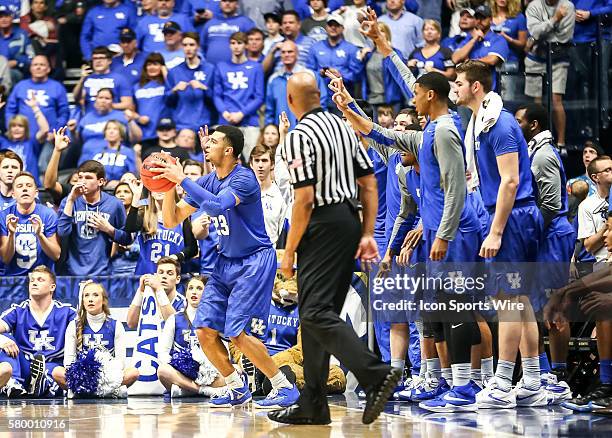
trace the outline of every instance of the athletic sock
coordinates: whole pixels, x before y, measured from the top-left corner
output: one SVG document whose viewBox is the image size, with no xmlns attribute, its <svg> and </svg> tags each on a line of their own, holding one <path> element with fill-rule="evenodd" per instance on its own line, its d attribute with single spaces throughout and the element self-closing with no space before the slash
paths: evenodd
<svg viewBox="0 0 612 438">
<path fill-rule="evenodd" d="M 223 378 L 225 381 L 228 388 L 241 388 L 244 384 L 237 371 L 236 370 L 228 376 Z"/>
<path fill-rule="evenodd" d="M 420 365 L 419 376 L 422 379 L 424 379 L 427 371 L 427 362 L 425 359 L 421 359 Z"/>
<path fill-rule="evenodd" d="M 426 359 L 427 369 L 428 373 L 433 377 L 437 379 L 441 378 L 441 367 L 439 358 L 433 358 L 431 359 Z"/>
<path fill-rule="evenodd" d="M 502 390 L 507 392 L 511 390 L 515 363 L 510 361 L 503 360 L 499 360 L 497 365 L 497 369 L 495 375 L 496 382 L 498 387 Z"/>
<path fill-rule="evenodd" d="M 602 384 L 612 384 L 612 361 L 611 359 L 607 359 L 605 360 L 600 360 L 600 380 Z"/>
<path fill-rule="evenodd" d="M 222 393 L 228 388 L 224 387 L 213 387 L 205 385 L 199 387 L 198 394 L 201 395 L 211 397 Z"/>
<path fill-rule="evenodd" d="M 540 372 L 543 373 L 549 373 L 551 370 L 550 364 L 546 352 L 542 352 L 539 356 L 539 360 Z"/>
<path fill-rule="evenodd" d="M 453 387 L 452 374 L 452 369 L 450 368 L 442 368 L 441 371 L 441 376 L 445 379 L 449 386 Z"/>
<path fill-rule="evenodd" d="M 483 381 L 487 381 L 494 377 L 494 367 L 493 358 L 492 356 L 490 357 L 481 359 L 481 374 Z"/>
<path fill-rule="evenodd" d="M 482 377 L 481 370 L 479 367 L 478 369 L 472 368 L 470 372 L 471 377 L 472 378 L 470 379 L 479 384 L 482 382 Z"/>
<path fill-rule="evenodd" d="M 453 387 L 466 385 L 469 383 L 471 375 L 471 367 L 470 363 L 462 363 L 458 364 L 451 364 L 452 372 L 452 377 Z"/>
<path fill-rule="evenodd" d="M 541 385 L 540 376 L 540 370 L 539 359 L 536 355 L 535 357 L 528 357 L 522 359 L 523 383 L 525 388 L 531 390 L 535 390 L 539 389 Z"/>
<path fill-rule="evenodd" d="M 288 380 L 285 375 L 282 371 L 279 371 L 276 375 L 271 378 L 270 379 L 271 385 L 272 383 L 273 388 L 277 389 L 284 388 L 290 388 L 293 386 L 292 385 Z"/>
<path fill-rule="evenodd" d="M 391 362 L 391 367 L 395 369 L 399 369 L 402 373 L 403 374 L 404 373 L 405 365 L 406 362 L 405 359 L 393 359 L 392 357 Z"/>
</svg>

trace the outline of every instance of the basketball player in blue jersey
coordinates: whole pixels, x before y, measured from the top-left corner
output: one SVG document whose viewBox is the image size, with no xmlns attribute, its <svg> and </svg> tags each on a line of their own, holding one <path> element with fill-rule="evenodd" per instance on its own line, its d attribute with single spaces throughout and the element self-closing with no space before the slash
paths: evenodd
<svg viewBox="0 0 612 438">
<path fill-rule="evenodd" d="M 157 370 L 160 381 L 169 392 L 171 398 L 195 394 L 209 396 L 225 392 L 225 382 L 221 375 L 205 357 L 200 346 L 193 323 L 202 295 L 206 281 L 202 276 L 193 276 L 186 285 L 186 296 L 188 304 L 184 310 L 171 316 L 166 320 L 160 340 L 159 358 L 162 363 Z M 194 380 L 183 374 L 171 364 L 171 358 L 178 351 L 187 352 L 200 366 L 198 377 Z"/>
<path fill-rule="evenodd" d="M 211 398 L 211 407 L 241 406 L 249 402 L 252 397 L 247 385 L 241 378 L 228 359 L 228 354 L 220 339 L 220 335 L 228 336 L 246 357 L 270 379 L 273 389 L 264 400 L 255 402 L 256 408 L 271 409 L 288 407 L 297 401 L 299 393 L 295 385 L 291 384 L 270 358 L 263 343 L 256 337 L 265 338 L 271 296 L 276 270 L 276 254 L 266 233 L 259 185 L 253 171 L 240 165 L 240 157 L 244 144 L 243 134 L 237 127 L 220 126 L 208 139 L 204 147 L 207 161 L 215 165 L 215 171 L 194 182 L 185 176 L 180 163 L 171 164 L 158 161 L 157 178 L 166 178 L 180 185 L 186 192 L 185 198 L 176 204 L 174 188 L 166 193 L 162 208 L 165 227 L 173 227 L 201 208 L 210 215 L 219 236 L 219 257 L 207 285 L 194 322 L 202 348 L 209 359 L 225 378 L 228 390 L 225 394 Z M 199 135 L 204 136 L 204 129 Z"/>
<path fill-rule="evenodd" d="M 480 243 L 480 223 L 470 204 L 466 204 L 465 153 L 458 126 L 449 113 L 447 99 L 450 87 L 444 75 L 431 71 L 416 80 L 414 90 L 417 113 L 428 117 L 429 121 L 422 133 L 413 131 L 400 133 L 383 128 L 360 116 L 349 106 L 341 92 L 343 84 L 338 80 L 338 91 L 335 95 L 338 106 L 350 122 L 365 135 L 384 145 L 409 152 L 417 157 L 421 171 L 420 186 L 422 198 L 428 201 L 421 204 L 421 215 L 423 222 L 425 250 L 428 255 L 426 267 L 428 277 L 448 277 L 448 272 L 458 268 L 467 277 L 471 276 L 469 265 L 477 261 L 477 254 Z M 475 396 L 480 389 L 471 379 L 471 346 L 480 344 L 480 334 L 472 312 L 468 311 L 438 312 L 432 321 L 442 324 L 451 359 L 453 383 L 450 390 L 433 399 L 420 403 L 420 407 L 437 412 L 448 412 L 477 410 Z M 454 289 L 426 290 L 426 301 L 470 300 L 469 294 L 459 296 Z M 448 265 L 443 267 L 435 262 L 444 262 Z"/>
<path fill-rule="evenodd" d="M 144 298 L 144 290 L 147 286 L 152 289 L 160 309 L 161 316 L 165 320 L 174 313 L 183 311 L 187 305 L 186 298 L 177 291 L 176 287 L 180 280 L 181 269 L 180 264 L 175 258 L 168 256 L 164 256 L 158 260 L 155 274 L 145 274 L 141 276 L 138 288 L 128 310 L 127 319 L 127 324 L 129 328 L 136 328 L 140 319 L 141 308 Z"/>
<path fill-rule="evenodd" d="M 59 391 L 59 387 L 66 388 L 65 384 L 63 363 L 65 334 L 69 322 L 75 318 L 77 312 L 69 305 L 52 299 L 56 286 L 55 274 L 46 266 L 38 266 L 30 273 L 29 286 L 29 299 L 14 305 L 0 316 L 0 333 L 11 333 L 12 339 L 0 336 L 0 388 L 7 397 L 25 395 L 24 384 L 29 388 L 28 393 L 37 397 L 46 396 L 55 396 Z"/>
<path fill-rule="evenodd" d="M 510 304 L 503 310 L 498 310 L 499 324 L 499 358 L 495 376 L 477 396 L 479 408 L 512 408 L 516 406 L 537 406 L 546 404 L 547 392 L 541 387 L 538 351 L 538 328 L 529 294 L 534 293 L 534 286 L 523 264 L 536 261 L 540 237 L 543 231 L 543 220 L 536 203 L 527 144 L 513 115 L 504 109 L 500 96 L 492 91 L 492 79 L 489 66 L 479 61 L 469 60 L 458 66 L 456 84 L 459 105 L 464 105 L 473 110 L 465 141 L 467 149 L 474 148 L 484 205 L 490 214 L 489 224 L 484 241 L 480 249 L 480 255 L 492 263 L 489 274 L 492 283 L 488 292 L 498 299 Z M 512 391 L 512 380 L 519 345 L 522 359 L 523 378 L 516 390 Z"/>
<path fill-rule="evenodd" d="M 102 285 L 89 280 L 82 288 L 79 303 L 77 317 L 69 323 L 66 331 L 65 344 L 64 367 L 68 368 L 77 358 L 78 352 L 86 352 L 91 349 L 102 349 L 106 350 L 124 365 L 122 385 L 110 394 L 104 396 L 112 396 L 116 398 L 127 398 L 127 388 L 137 381 L 139 376 L 138 370 L 133 367 L 125 367 L 126 349 L 124 331 L 122 323 L 110 317 L 110 312 L 108 294 Z M 68 391 L 68 398 L 72 397 L 71 391 Z"/>
</svg>

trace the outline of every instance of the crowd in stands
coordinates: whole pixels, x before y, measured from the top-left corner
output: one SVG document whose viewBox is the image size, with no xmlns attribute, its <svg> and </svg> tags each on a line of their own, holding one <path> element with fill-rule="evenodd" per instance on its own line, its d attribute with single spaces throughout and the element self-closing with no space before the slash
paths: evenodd
<svg viewBox="0 0 612 438">
<path fill-rule="evenodd" d="M 549 49 L 552 57 L 552 134 L 560 154 L 564 154 L 566 122 L 563 100 L 570 61 L 572 44 L 593 43 L 598 37 L 609 43 L 612 8 L 611 0 L 448 0 L 444 6 L 441 0 L 150 0 L 56 1 L 54 5 L 47 0 L 0 0 L 0 80 L 4 129 L 0 143 L 0 276 L 30 276 L 31 301 L 70 313 L 49 300 L 57 275 L 82 277 L 136 275 L 142 278 L 128 315 L 128 327 L 137 326 L 145 284 L 156 292 L 165 322 L 164 355 L 170 357 L 176 329 L 188 330 L 203 288 L 215 262 L 218 235 L 230 232 L 223 216 L 215 217 L 200 211 L 173 228 L 165 228 L 162 219 L 162 193 L 149 193 L 138 178 L 142 162 L 154 152 L 165 152 L 179 159 L 188 178 L 195 181 L 214 170 L 202 151 L 216 125 L 238 126 L 245 137 L 241 161 L 252 168 L 260 184 L 266 232 L 277 249 L 282 249 L 291 215 L 292 195 L 288 165 L 281 158 L 279 145 L 297 122 L 287 103 L 287 80 L 295 72 L 311 72 L 319 84 L 322 106 L 339 115 L 329 87 L 331 75 L 342 76 L 344 83 L 382 127 L 419 129 L 419 120 L 410 103 L 413 96 L 390 59 L 359 30 L 368 6 L 378 12 L 380 29 L 398 57 L 416 78 L 428 72 L 440 72 L 451 84 L 457 78 L 456 66 L 468 60 L 480 60 L 490 67 L 494 90 L 501 91 L 502 72 L 545 73 Z M 583 154 L 585 173 L 567 181 L 572 221 L 577 233 L 574 260 L 582 275 L 608 260 L 608 250 L 603 243 L 612 173 L 612 162 L 595 140 L 585 143 Z M 274 332 L 266 343 L 271 352 L 279 341 L 285 350 L 298 344 L 296 298 L 284 289 L 277 293 L 273 305 L 284 332 Z M 223 385 L 214 370 L 199 384 L 166 365 L 158 370 L 162 383 L 175 396 L 188 392 L 212 395 Z M 384 162 L 386 191 L 380 192 L 380 203 L 395 214 L 387 215 L 387 231 L 391 231 L 400 206 L 396 156 L 370 157 Z M 65 340 L 82 346 L 83 325 L 99 327 L 93 312 L 70 326 L 71 313 L 53 331 L 69 330 Z M 542 103 L 543 77 L 528 75 L 523 92 L 537 103 Z M 76 61 L 82 73 L 70 96 L 62 82 L 66 65 Z M 18 308 L 0 319 L 0 333 L 14 331 L 21 314 Z M 0 385 L 22 394 L 0 358 Z M 89 291 L 108 307 L 114 293 L 94 284 Z M 59 369 L 52 370 L 56 385 L 65 388 L 64 362 L 53 356 Z M 183 272 L 202 275 L 180 287 L 188 298 L 176 291 Z M 123 384 L 128 386 L 137 379 L 137 371 L 127 367 Z M 470 113 L 466 107 L 458 107 L 465 129 Z M 336 390 L 344 389 L 343 375 L 329 384 Z M 389 338 L 378 345 L 381 353 L 389 355 Z M 383 233 L 381 255 L 393 239 Z M 443 8 L 451 9 L 451 21 L 443 22 Z M 8 355 L 13 344 L 0 344 Z M 417 376 L 421 360 L 412 362 Z M 457 97 L 452 86 L 449 99 Z"/>
</svg>

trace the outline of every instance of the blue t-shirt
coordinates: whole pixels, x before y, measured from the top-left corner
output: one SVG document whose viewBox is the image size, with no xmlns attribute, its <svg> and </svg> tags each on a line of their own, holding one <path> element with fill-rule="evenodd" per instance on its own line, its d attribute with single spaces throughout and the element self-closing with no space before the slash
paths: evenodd
<svg viewBox="0 0 612 438">
<path fill-rule="evenodd" d="M 8 100 L 5 115 L 6 125 L 7 127 L 11 118 L 18 114 L 24 115 L 28 118 L 30 137 L 34 139 L 38 129 L 38 125 L 32 109 L 24 102 L 33 97 L 47 120 L 50 130 L 56 129 L 66 125 L 70 114 L 66 91 L 63 85 L 55 80 L 49 79 L 43 82 L 36 82 L 30 79 L 25 79 L 16 84 L 11 93 Z"/>
<path fill-rule="evenodd" d="M 74 204 L 72 216 L 65 215 L 63 211 L 67 198 L 63 199 L 60 205 L 58 225 L 58 233 L 60 237 L 70 236 L 71 242 L 67 249 L 68 254 L 67 263 L 68 275 L 85 276 L 108 275 L 110 268 L 110 257 L 113 240 L 106 234 L 89 225 L 87 219 L 93 212 L 103 216 L 115 229 L 114 241 L 125 245 L 131 243 L 130 235 L 121 230 L 125 227 L 126 217 L 124 206 L 120 200 L 102 191 L 100 200 L 94 204 L 88 204 L 82 196 L 77 198 Z"/>
<path fill-rule="evenodd" d="M 236 15 L 232 17 L 227 17 L 220 15 L 209 20 L 205 25 L 202 31 L 201 38 L 201 46 L 207 61 L 213 64 L 220 62 L 231 62 L 231 52 L 229 49 L 229 44 L 230 36 L 236 32 L 247 32 L 256 27 L 254 22 L 248 17 L 241 15 Z"/>
<path fill-rule="evenodd" d="M 107 88 L 113 90 L 114 97 L 112 102 L 116 103 L 120 102 L 121 97 L 131 97 L 131 87 L 128 81 L 118 74 L 113 72 L 105 74 L 91 74 L 84 80 L 82 92 L 84 96 L 85 106 L 85 113 L 90 112 L 95 107 L 93 107 L 97 94 L 100 89 Z"/>
<path fill-rule="evenodd" d="M 217 231 L 219 238 L 219 252 L 226 257 L 237 258 L 243 258 L 263 249 L 273 247 L 266 232 L 261 199 L 260 187 L 253 171 L 238 164 L 227 177 L 219 180 L 215 171 L 198 179 L 197 184 L 213 194 L 218 195 L 230 192 L 241 201 L 238 205 L 230 208 L 218 216 L 210 216 Z M 187 192 L 183 200 L 195 208 L 200 208 Z"/>
<path fill-rule="evenodd" d="M 504 62 L 509 58 L 509 48 L 505 39 L 491 30 L 484 37 L 483 41 L 479 41 L 475 43 L 469 55 L 469 59 L 479 59 L 489 55 L 494 54 Z M 495 68 L 491 67 L 491 71 L 493 76 L 493 81 L 494 89 L 498 89 L 499 86 L 498 81 L 498 76 Z M 470 41 L 472 37 L 467 37 L 461 44 L 461 48 Z"/>
<path fill-rule="evenodd" d="M 105 321 L 98 331 L 94 331 L 89 324 L 86 323 L 83 329 L 83 350 L 87 351 L 91 349 L 104 349 L 108 351 L 113 355 L 115 354 L 115 335 L 117 322 L 114 318 L 107 317 Z"/>
<path fill-rule="evenodd" d="M 159 52 L 165 48 L 164 36 L 162 32 L 164 24 L 169 21 L 175 22 L 180 26 L 183 33 L 188 32 L 193 32 L 194 30 L 191 19 L 186 15 L 179 13 L 174 13 L 164 19 L 156 15 L 148 15 L 141 17 L 135 29 L 137 35 L 138 45 L 141 51 L 148 53 Z"/>
<path fill-rule="evenodd" d="M 259 118 L 257 112 L 264 101 L 264 75 L 262 66 L 258 63 L 253 61 L 247 61 L 241 64 L 237 64 L 230 62 L 221 62 L 217 64 L 214 87 L 214 98 L 215 106 L 222 120 L 221 114 L 226 111 L 233 112 L 242 112 L 244 117 L 238 126 L 259 126 Z"/>
<path fill-rule="evenodd" d="M 17 141 L 14 141 L 4 137 L 0 136 L 0 148 L 5 149 L 9 149 L 19 155 L 23 162 L 25 167 L 25 170 L 31 173 L 35 178 L 38 186 L 40 184 L 38 166 L 38 160 L 41 148 L 41 144 L 35 139 L 29 139 Z"/>
<path fill-rule="evenodd" d="M 443 39 L 440 44 L 443 47 L 449 48 L 453 53 L 458 48 L 464 45 L 464 40 L 470 36 L 466 33 L 461 31 L 461 33 L 451 37 L 450 36 Z"/>
<path fill-rule="evenodd" d="M 156 129 L 158 123 L 161 118 L 170 115 L 170 110 L 166 106 L 166 95 L 169 91 L 168 84 L 161 84 L 156 81 L 150 81 L 143 86 L 137 83 L 133 86 L 133 98 L 136 106 L 136 110 L 139 115 L 149 117 L 149 122 L 145 125 L 139 124 L 142 131 L 142 140 L 147 140 L 157 138 Z"/>
<path fill-rule="evenodd" d="M 85 16 L 80 36 L 80 43 L 82 52 L 85 59 L 90 59 L 92 55 L 92 51 L 99 46 L 106 46 L 119 43 L 119 36 L 121 29 L 126 27 L 134 29 L 136 22 L 136 18 L 133 8 L 127 5 L 119 4 L 114 7 L 108 7 L 103 5 L 95 6 L 89 10 Z"/>
<path fill-rule="evenodd" d="M 120 180 L 124 173 L 129 172 L 136 174 L 135 154 L 133 150 L 125 145 L 121 145 L 118 150 L 112 149 L 107 144 L 100 148 L 90 149 L 82 153 L 79 161 L 79 165 L 88 160 L 95 160 L 104 165 L 107 181 Z"/>
<path fill-rule="evenodd" d="M 526 18 L 523 13 L 518 13 L 517 16 L 508 18 L 502 23 L 498 24 L 491 22 L 491 31 L 498 33 L 504 32 L 507 35 L 513 39 L 517 40 L 521 31 L 527 32 Z M 519 50 L 512 48 L 508 44 L 509 52 L 506 61 L 511 62 L 517 62 L 524 57 L 524 53 Z"/>
<path fill-rule="evenodd" d="M 168 75 L 168 86 L 171 91 L 179 82 L 183 81 L 188 82 L 192 80 L 197 80 L 206 86 L 208 90 L 195 89 L 189 85 L 185 90 L 169 94 L 167 102 L 172 109 L 172 117 L 176 124 L 178 130 L 187 128 L 196 131 L 202 126 L 211 124 L 211 112 L 209 107 L 206 103 L 206 98 L 211 96 L 214 82 L 214 69 L 213 65 L 202 60 L 197 68 L 190 68 L 185 61 L 171 70 Z"/>
<path fill-rule="evenodd" d="M 115 73 L 124 78 L 125 81 L 131 86 L 137 83 L 140 79 L 144 64 L 145 61 L 148 55 L 142 52 L 138 52 L 129 64 L 125 64 L 122 56 L 118 56 L 113 59 L 111 65 L 111 72 Z"/>
<path fill-rule="evenodd" d="M 164 227 L 163 224 L 158 223 L 156 233 L 151 235 L 146 235 L 142 232 L 139 233 L 137 238 L 140 248 L 140 252 L 135 271 L 136 275 L 150 274 L 156 272 L 157 266 L 157 262 L 161 257 L 168 256 L 181 252 L 184 248 L 183 222 L 171 229 Z"/>
<path fill-rule="evenodd" d="M 295 304 L 287 306 L 283 306 L 272 300 L 270 305 L 270 309 L 268 317 L 268 330 L 264 344 L 271 355 L 284 351 L 296 345 L 299 323 L 298 305 Z"/>
<path fill-rule="evenodd" d="M 0 194 L 0 212 L 12 205 L 15 204 L 15 199 L 11 196 L 4 196 L 1 192 Z"/>
<path fill-rule="evenodd" d="M 415 49 L 410 55 L 409 59 L 416 59 L 417 63 L 416 67 L 411 69 L 416 76 L 419 77 L 427 72 L 426 67 L 431 67 L 439 70 L 444 71 L 448 68 L 454 67 L 454 64 L 452 60 L 452 51 L 445 47 L 441 47 L 438 51 L 429 57 L 425 57 L 421 48 Z"/>
<path fill-rule="evenodd" d="M 16 343 L 27 359 L 32 360 L 34 355 L 43 355 L 47 362 L 63 364 L 66 329 L 68 325 L 76 316 L 76 310 L 69 305 L 53 300 L 51 306 L 51 310 L 43 323 L 39 324 L 30 310 L 30 300 L 28 299 L 18 304 L 14 304 L 0 316 L 0 320 L 6 324 L 13 335 Z"/>
<path fill-rule="evenodd" d="M 503 108 L 496 123 L 486 132 L 482 132 L 476 140 L 475 144 L 481 192 L 485 207 L 490 210 L 495 208 L 499 187 L 501 180 L 497 164 L 497 157 L 509 153 L 518 153 L 519 171 L 519 181 L 515 203 L 535 201 L 529 155 L 527 145 L 521 130 L 513 115 Z"/>
<path fill-rule="evenodd" d="M 122 110 L 112 110 L 108 113 L 103 115 L 99 113 L 94 109 L 81 118 L 78 124 L 78 131 L 83 145 L 82 150 L 82 155 L 89 155 L 94 151 L 106 147 L 106 141 L 104 138 L 104 127 L 109 120 L 116 120 L 123 124 L 126 130 L 128 122 Z"/>
<path fill-rule="evenodd" d="M 13 205 L 0 212 L 0 236 L 8 236 L 8 231 L 6 221 L 7 216 L 11 214 L 17 216 L 18 220 L 16 233 L 14 239 L 15 253 L 9 264 L 5 266 L 5 274 L 15 276 L 25 275 L 34 268 L 41 265 L 46 266 L 53 270 L 55 261 L 45 254 L 40 244 L 38 236 L 35 234 L 34 227 L 30 220 L 33 215 L 38 215 L 42 221 L 43 227 L 43 234 L 48 238 L 57 234 L 57 215 L 52 209 L 40 204 L 35 204 L 34 211 L 30 214 L 24 215 L 19 212 L 16 204 Z"/>
</svg>

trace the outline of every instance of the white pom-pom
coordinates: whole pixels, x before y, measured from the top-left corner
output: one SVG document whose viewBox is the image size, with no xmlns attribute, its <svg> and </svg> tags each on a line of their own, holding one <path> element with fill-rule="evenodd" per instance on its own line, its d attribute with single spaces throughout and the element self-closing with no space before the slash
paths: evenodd
<svg viewBox="0 0 612 438">
<path fill-rule="evenodd" d="M 107 397 L 112 395 L 121 386 L 123 379 L 123 366 L 120 360 L 115 359 L 111 353 L 106 350 L 97 350 L 95 357 L 102 365 L 100 372 L 100 378 L 96 394 L 100 397 Z"/>
</svg>

